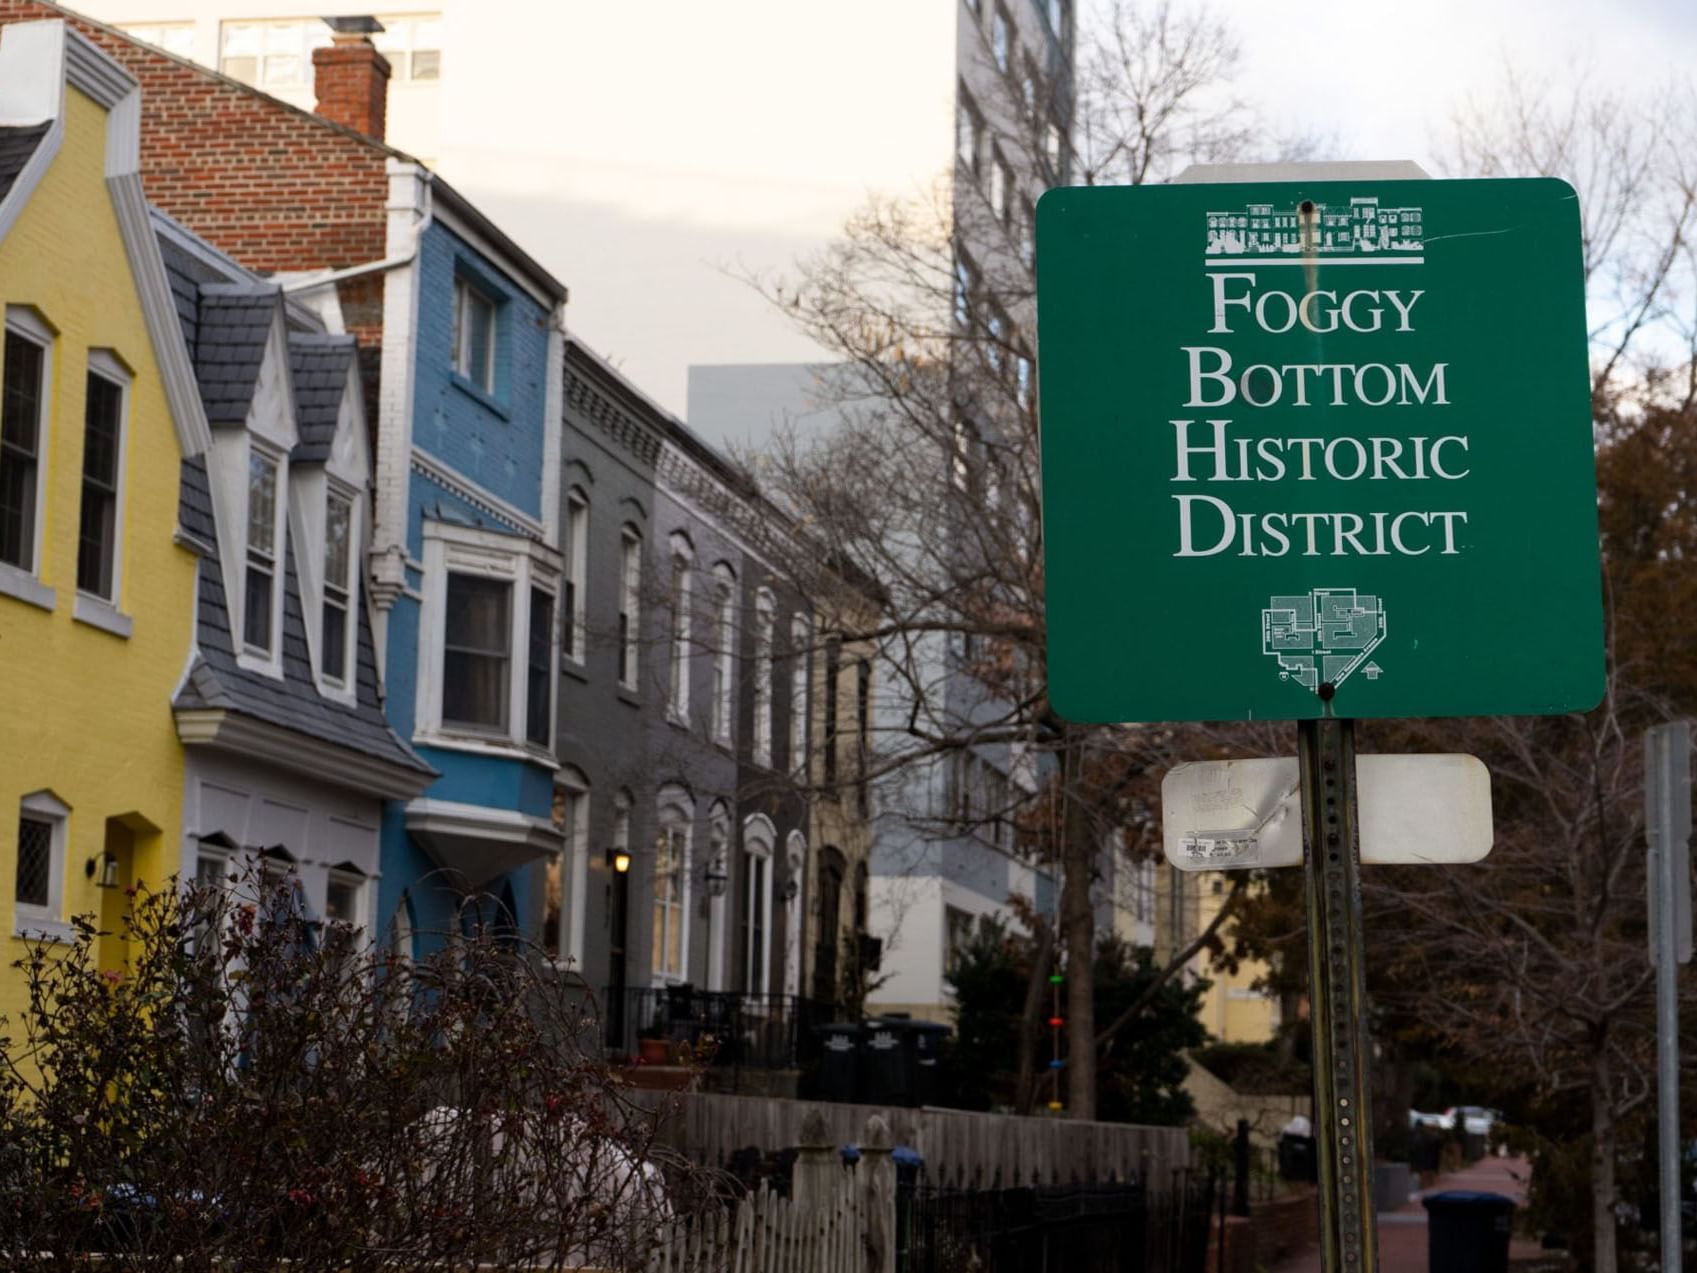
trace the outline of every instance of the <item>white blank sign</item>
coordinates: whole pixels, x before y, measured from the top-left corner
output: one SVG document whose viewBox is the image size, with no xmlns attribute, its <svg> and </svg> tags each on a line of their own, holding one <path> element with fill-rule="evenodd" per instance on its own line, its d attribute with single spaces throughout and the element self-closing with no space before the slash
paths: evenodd
<svg viewBox="0 0 1697 1273">
<path fill-rule="evenodd" d="M 1303 854 L 1297 761 L 1294 757 L 1185 763 L 1171 769 L 1162 782 L 1163 841 L 1167 860 L 1180 869 L 1196 871 L 1300 866 Z M 1477 758 L 1461 754 L 1413 755 L 1358 755 L 1357 760 L 1361 861 L 1367 865 L 1468 863 L 1484 858 L 1494 842 L 1489 773 Z"/>
</svg>

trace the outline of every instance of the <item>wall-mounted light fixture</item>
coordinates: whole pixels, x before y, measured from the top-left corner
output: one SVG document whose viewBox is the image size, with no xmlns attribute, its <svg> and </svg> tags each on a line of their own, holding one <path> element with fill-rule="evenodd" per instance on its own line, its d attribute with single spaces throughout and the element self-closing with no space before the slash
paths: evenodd
<svg viewBox="0 0 1697 1273">
<path fill-rule="evenodd" d="M 728 867 L 722 854 L 716 854 L 708 861 L 705 871 L 706 886 L 710 897 L 718 898 L 724 895 L 729 879 Z"/>
<path fill-rule="evenodd" d="M 117 888 L 119 880 L 119 861 L 116 855 L 108 851 L 98 859 L 88 858 L 85 865 L 85 876 L 96 881 L 97 887 L 104 889 Z"/>
</svg>

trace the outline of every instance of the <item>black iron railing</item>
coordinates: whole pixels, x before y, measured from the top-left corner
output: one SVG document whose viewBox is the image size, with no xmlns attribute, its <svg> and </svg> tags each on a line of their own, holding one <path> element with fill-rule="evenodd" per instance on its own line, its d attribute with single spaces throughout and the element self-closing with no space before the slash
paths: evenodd
<svg viewBox="0 0 1697 1273">
<path fill-rule="evenodd" d="M 624 990 L 620 1037 L 608 1039 L 611 1050 L 635 1057 L 641 1053 L 644 1039 L 662 1040 L 670 1060 L 686 1047 L 692 1058 L 712 1066 L 770 1070 L 799 1069 L 818 1056 L 817 1026 L 836 1020 L 838 1010 L 832 1005 L 794 995 L 703 991 L 687 984 L 660 988 L 631 988 Z"/>
</svg>

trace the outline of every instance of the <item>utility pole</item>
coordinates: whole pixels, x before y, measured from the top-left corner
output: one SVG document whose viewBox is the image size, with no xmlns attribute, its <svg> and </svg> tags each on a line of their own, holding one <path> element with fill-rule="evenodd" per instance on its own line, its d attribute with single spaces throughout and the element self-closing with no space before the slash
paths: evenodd
<svg viewBox="0 0 1697 1273">
<path fill-rule="evenodd" d="M 1659 1133 L 1660 1267 L 1664 1273 L 1682 1273 L 1681 1159 L 1679 1111 L 1679 1056 L 1678 965 L 1690 961 L 1692 954 L 1691 892 L 1688 844 L 1691 830 L 1691 722 L 1679 721 L 1649 728 L 1645 737 L 1646 838 L 1649 846 L 1647 870 L 1650 911 L 1650 954 L 1656 964 L 1658 1128 Z"/>
<path fill-rule="evenodd" d="M 1315 1086 L 1315 1132 L 1318 1155 L 1322 1256 L 1328 1273 L 1376 1273 L 1378 1254 L 1372 1178 L 1370 1095 L 1359 863 L 1359 826 L 1353 720 L 1328 717 L 1298 722 L 1298 736 L 1310 967 L 1310 1023 Z M 1330 701 L 1330 684 L 1321 686 L 1321 697 Z"/>
</svg>

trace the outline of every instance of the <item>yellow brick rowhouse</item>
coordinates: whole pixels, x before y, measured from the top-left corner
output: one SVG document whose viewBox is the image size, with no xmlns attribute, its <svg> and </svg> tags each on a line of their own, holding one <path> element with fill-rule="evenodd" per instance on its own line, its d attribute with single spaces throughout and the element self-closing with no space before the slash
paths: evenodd
<svg viewBox="0 0 1697 1273">
<path fill-rule="evenodd" d="M 87 913 L 115 929 L 134 881 L 158 886 L 176 867 L 184 769 L 170 704 L 191 652 L 197 558 L 175 541 L 181 460 L 204 449 L 208 433 L 137 175 L 139 89 L 118 65 L 58 21 L 10 25 L 0 32 L 0 303 L 4 316 L 4 355 L 0 365 L 0 781 L 0 1010 L 13 1018 L 23 999 L 22 975 L 10 966 L 24 951 L 23 934 L 67 937 L 69 916 Z M 107 967 L 123 960 L 115 939 L 100 952 Z"/>
</svg>

